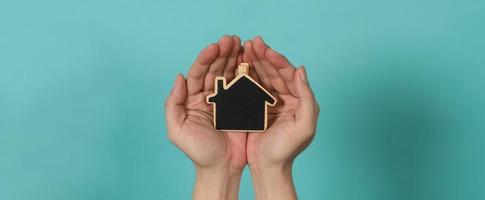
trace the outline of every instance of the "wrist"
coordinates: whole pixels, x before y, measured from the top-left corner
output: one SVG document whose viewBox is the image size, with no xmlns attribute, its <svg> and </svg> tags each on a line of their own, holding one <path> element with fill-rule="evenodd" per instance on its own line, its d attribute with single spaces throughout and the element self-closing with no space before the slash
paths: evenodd
<svg viewBox="0 0 485 200">
<path fill-rule="evenodd" d="M 267 164 L 261 164 L 255 163 L 249 164 L 249 168 L 252 174 L 253 173 L 270 174 L 274 175 L 283 176 L 291 176 L 292 174 L 292 168 L 293 162 L 289 162 L 287 163 Z"/>
<path fill-rule="evenodd" d="M 292 200 L 297 199 L 296 192 L 293 182 L 292 175 L 292 161 L 287 163 L 266 165 L 258 165 L 256 164 L 250 165 L 250 169 L 256 196 L 257 200 L 277 199 L 286 200 L 284 199 Z"/>
<path fill-rule="evenodd" d="M 206 168 L 196 167 L 196 182 L 194 188 L 193 199 L 201 200 L 208 199 L 214 200 L 223 199 L 225 200 L 230 199 L 237 199 L 238 197 L 239 185 L 242 173 L 242 170 L 238 169 L 228 168 Z"/>
</svg>

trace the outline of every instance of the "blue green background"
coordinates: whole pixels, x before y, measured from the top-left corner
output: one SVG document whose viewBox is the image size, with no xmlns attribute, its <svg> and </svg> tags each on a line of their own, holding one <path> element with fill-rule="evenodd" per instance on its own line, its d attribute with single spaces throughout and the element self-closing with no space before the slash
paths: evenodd
<svg viewBox="0 0 485 200">
<path fill-rule="evenodd" d="M 286 55 L 296 65 L 304 64 L 321 109 L 317 135 L 311 146 L 297 158 L 294 168 L 294 177 L 300 199 L 365 200 L 435 200 L 485 199 L 485 1 L 419 0 L 397 1 L 382 0 L 304 1 L 147 1 L 86 0 L 82 1 L 48 0 L 44 1 L 0 0 L 0 200 L 53 199 L 190 199 L 195 170 L 188 158 L 167 140 L 163 112 L 163 103 L 177 72 L 186 72 L 201 48 L 225 34 L 237 34 L 244 40 L 260 34 L 274 48 Z M 240 199 L 254 199 L 249 172 L 245 170 L 241 186 Z"/>
</svg>

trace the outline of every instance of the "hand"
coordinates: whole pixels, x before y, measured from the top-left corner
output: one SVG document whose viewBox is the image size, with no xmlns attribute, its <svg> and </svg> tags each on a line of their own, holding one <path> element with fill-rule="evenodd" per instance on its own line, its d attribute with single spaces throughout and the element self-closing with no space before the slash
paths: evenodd
<svg viewBox="0 0 485 200">
<path fill-rule="evenodd" d="M 246 145 L 247 133 L 237 132 L 222 132 L 215 129 L 213 125 L 213 113 L 212 106 L 208 105 L 205 100 L 207 95 L 213 93 L 215 76 L 225 76 L 229 81 L 233 78 L 237 63 L 241 61 L 240 51 L 241 47 L 239 36 L 223 36 L 218 43 L 210 45 L 201 51 L 188 73 L 186 80 L 181 74 L 177 75 L 172 91 L 166 101 L 166 119 L 169 139 L 191 159 L 196 166 L 197 178 L 193 195 L 195 199 L 237 199 L 240 178 L 242 171 L 246 164 Z"/>
<path fill-rule="evenodd" d="M 295 157 L 309 145 L 315 133 L 319 111 L 319 107 L 310 88 L 304 67 L 296 68 L 283 56 L 267 46 L 259 36 L 253 39 L 244 43 L 244 50 L 243 61 L 251 64 L 250 75 L 258 81 L 278 99 L 277 106 L 269 108 L 268 116 L 270 124 L 268 129 L 262 133 L 249 133 L 247 143 L 247 157 L 255 187 L 256 199 L 296 199 L 296 193 L 292 182 L 291 171 L 292 164 Z"/>
</svg>

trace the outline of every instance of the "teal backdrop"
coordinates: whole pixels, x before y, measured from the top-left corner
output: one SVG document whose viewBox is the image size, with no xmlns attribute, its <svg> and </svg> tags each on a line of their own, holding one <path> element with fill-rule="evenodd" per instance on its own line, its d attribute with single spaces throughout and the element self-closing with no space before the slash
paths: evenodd
<svg viewBox="0 0 485 200">
<path fill-rule="evenodd" d="M 485 198 L 485 2 L 477 0 L 418 0 L 396 1 L 391 0 L 295 1 L 178 1 L 144 0 L 132 1 L 114 0 L 56 1 L 0 0 L 0 200 L 63 200 L 110 199 L 123 200 L 190 199 L 195 173 L 189 159 L 167 140 L 163 111 L 163 102 L 178 71 L 185 74 L 199 51 L 224 34 L 238 34 L 244 41 L 260 34 L 274 48 L 286 55 L 296 65 L 304 64 L 321 108 L 317 134 L 311 146 L 297 158 L 294 168 L 294 177 L 300 199 L 363 200 L 476 200 Z M 243 176 L 240 194 L 241 199 L 254 199 L 250 176 L 247 169 Z"/>
</svg>

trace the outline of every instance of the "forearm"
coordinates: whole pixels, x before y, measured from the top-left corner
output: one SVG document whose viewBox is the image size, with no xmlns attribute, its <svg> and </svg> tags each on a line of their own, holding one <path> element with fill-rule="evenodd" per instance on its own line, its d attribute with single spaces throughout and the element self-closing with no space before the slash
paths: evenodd
<svg viewBox="0 0 485 200">
<path fill-rule="evenodd" d="M 284 165 L 267 167 L 269 166 L 250 166 L 251 174 L 253 182 L 256 200 L 296 200 L 297 196 L 293 182 L 292 177 L 292 163 Z"/>
<path fill-rule="evenodd" d="M 216 169 L 218 170 L 210 169 L 196 169 L 196 180 L 193 193 L 193 200 L 237 200 L 238 198 L 239 187 L 242 173 L 242 170 Z"/>
</svg>

